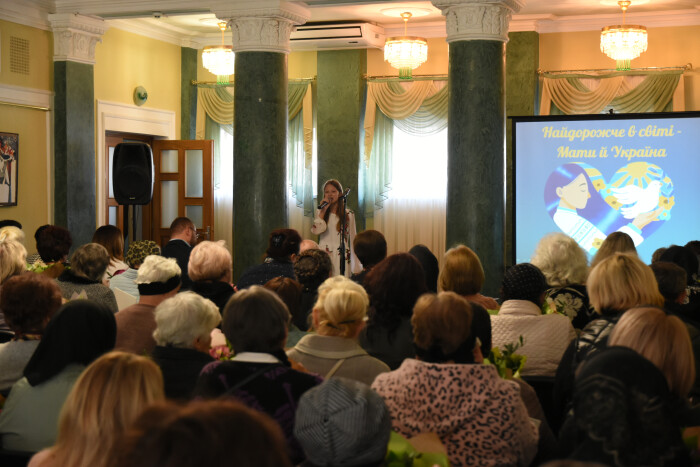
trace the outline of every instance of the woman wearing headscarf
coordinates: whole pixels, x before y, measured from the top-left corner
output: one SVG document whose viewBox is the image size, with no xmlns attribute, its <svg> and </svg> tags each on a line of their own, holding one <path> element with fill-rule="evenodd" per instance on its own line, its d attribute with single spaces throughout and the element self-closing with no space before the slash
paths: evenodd
<svg viewBox="0 0 700 467">
<path fill-rule="evenodd" d="M 0 416 L 0 435 L 3 449 L 35 452 L 53 445 L 56 439 L 58 418 L 62 406 L 74 384 L 86 366 L 98 357 L 114 348 L 116 337 L 116 323 L 113 313 L 102 306 L 89 300 L 75 300 L 64 305 L 51 319 L 37 348 L 24 370 L 24 377 L 13 386 Z"/>
</svg>

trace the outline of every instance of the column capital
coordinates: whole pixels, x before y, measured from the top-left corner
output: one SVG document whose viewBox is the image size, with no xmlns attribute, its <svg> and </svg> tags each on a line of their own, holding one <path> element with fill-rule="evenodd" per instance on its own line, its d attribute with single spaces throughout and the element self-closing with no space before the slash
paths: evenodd
<svg viewBox="0 0 700 467">
<path fill-rule="evenodd" d="M 69 61 L 88 64 L 95 64 L 95 48 L 97 43 L 102 41 L 102 37 L 108 28 L 104 20 L 100 18 L 84 16 L 77 14 L 65 14 L 49 14 L 48 18 L 52 27 L 54 42 L 54 61 Z"/>
<path fill-rule="evenodd" d="M 217 17 L 228 22 L 232 30 L 233 46 L 235 52 L 255 51 L 284 53 L 288 54 L 290 50 L 290 34 L 296 25 L 304 24 L 310 17 L 310 13 L 307 7 L 303 4 L 277 0 L 262 0 L 254 1 L 245 0 L 234 2 L 228 1 L 220 7 L 213 7 L 212 10 Z"/>
<path fill-rule="evenodd" d="M 431 0 L 432 4 L 437 8 L 441 9 L 443 14 L 446 18 L 447 42 L 475 40 L 489 40 L 507 42 L 509 25 L 513 13 L 517 13 L 525 4 L 525 0 Z"/>
</svg>

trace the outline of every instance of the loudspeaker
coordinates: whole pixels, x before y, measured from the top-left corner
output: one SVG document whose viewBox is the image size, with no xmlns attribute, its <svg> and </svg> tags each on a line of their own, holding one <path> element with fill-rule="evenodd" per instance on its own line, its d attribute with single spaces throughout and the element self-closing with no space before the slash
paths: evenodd
<svg viewBox="0 0 700 467">
<path fill-rule="evenodd" d="M 154 174 L 153 157 L 151 148 L 147 143 L 120 143 L 115 147 L 112 165 L 112 177 L 114 197 L 120 205 L 144 205 L 150 203 L 153 194 Z"/>
</svg>

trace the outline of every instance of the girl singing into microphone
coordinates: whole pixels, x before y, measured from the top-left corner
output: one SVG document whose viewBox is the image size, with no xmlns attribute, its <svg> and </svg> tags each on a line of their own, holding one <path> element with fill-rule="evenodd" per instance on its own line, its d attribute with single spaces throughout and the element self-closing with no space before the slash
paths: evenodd
<svg viewBox="0 0 700 467">
<path fill-rule="evenodd" d="M 341 258 L 339 248 L 340 244 L 342 224 L 340 214 L 342 200 L 339 200 L 343 192 L 342 186 L 338 180 L 332 179 L 325 182 L 323 190 L 325 195 L 320 205 L 324 206 L 318 210 L 311 229 L 312 233 L 320 236 L 318 243 L 322 249 L 329 253 L 333 266 L 333 275 L 339 275 Z M 356 225 L 353 211 L 345 209 L 345 215 L 346 223 L 344 235 L 345 241 L 345 276 L 349 277 L 354 273 L 362 271 L 362 265 L 356 258 L 352 244 L 356 235 Z"/>
</svg>

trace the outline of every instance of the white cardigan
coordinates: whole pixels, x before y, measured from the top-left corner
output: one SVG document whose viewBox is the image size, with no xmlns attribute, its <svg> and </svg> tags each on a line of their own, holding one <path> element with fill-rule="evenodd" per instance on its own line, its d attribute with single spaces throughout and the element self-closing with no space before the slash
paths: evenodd
<svg viewBox="0 0 700 467">
<path fill-rule="evenodd" d="M 569 319 L 565 316 L 557 313 L 546 315 L 542 315 L 540 308 L 530 301 L 520 300 L 508 300 L 502 304 L 499 313 L 491 317 L 493 346 L 503 350 L 506 344 L 517 342 L 522 334 L 524 345 L 515 352 L 527 356 L 526 362 L 521 374 L 525 376 L 554 376 L 563 354 L 571 341 L 576 335 Z"/>
</svg>

